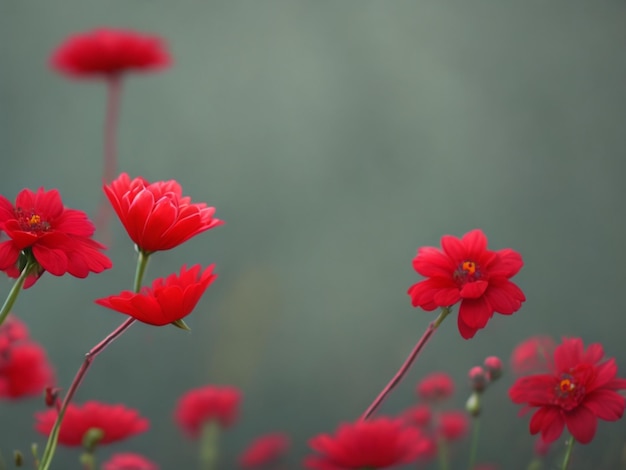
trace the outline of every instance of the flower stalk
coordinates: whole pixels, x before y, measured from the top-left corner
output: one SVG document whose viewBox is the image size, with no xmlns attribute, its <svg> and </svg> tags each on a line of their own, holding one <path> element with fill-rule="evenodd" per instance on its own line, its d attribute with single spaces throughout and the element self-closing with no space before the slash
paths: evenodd
<svg viewBox="0 0 626 470">
<path fill-rule="evenodd" d="M 571 459 L 571 456 L 575 441 L 574 437 L 571 434 L 566 444 L 566 451 L 561 469 L 562 470 L 568 470 Z"/>
<path fill-rule="evenodd" d="M 5 321 L 13 306 L 14 305 L 26 279 L 32 270 L 36 265 L 36 261 L 29 261 L 26 265 L 22 270 L 19 276 L 16 280 L 9 293 L 0 311 L 0 326 Z"/>
</svg>

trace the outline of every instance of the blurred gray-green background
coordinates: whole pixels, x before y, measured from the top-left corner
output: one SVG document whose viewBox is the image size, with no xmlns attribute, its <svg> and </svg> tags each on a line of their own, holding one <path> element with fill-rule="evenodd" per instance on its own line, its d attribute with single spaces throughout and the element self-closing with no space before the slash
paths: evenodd
<svg viewBox="0 0 626 470">
<path fill-rule="evenodd" d="M 238 425 L 223 435 L 223 469 L 255 435 L 281 429 L 295 439 L 290 468 L 298 468 L 308 438 L 359 416 L 399 366 L 434 315 L 412 308 L 405 290 L 420 279 L 410 264 L 419 245 L 438 245 L 440 236 L 482 227 L 494 249 L 512 247 L 522 253 L 526 266 L 515 279 L 529 299 L 513 317 L 497 316 L 469 342 L 460 337 L 453 317 L 445 322 L 408 376 L 380 411 L 394 414 L 413 402 L 414 383 L 427 372 L 444 369 L 459 381 L 453 406 L 465 403 L 465 372 L 492 353 L 507 359 L 514 345 L 533 334 L 574 335 L 602 344 L 626 371 L 624 288 L 626 281 L 624 156 L 626 140 L 626 5 L 621 2 L 253 1 L 66 0 L 58 1 L 0 0 L 0 192 L 12 200 L 22 187 L 59 188 L 66 204 L 95 216 L 99 204 L 105 86 L 95 81 L 69 81 L 47 69 L 48 54 L 70 34 L 102 26 L 131 28 L 164 36 L 176 65 L 162 74 L 128 76 L 124 86 L 119 138 L 120 170 L 152 180 L 177 179 L 192 199 L 212 204 L 226 224 L 176 249 L 153 256 L 147 280 L 178 270 L 183 263 L 216 263 L 219 277 L 190 317 L 191 334 L 172 328 L 135 325 L 96 360 L 76 399 L 127 403 L 151 418 L 151 432 L 101 450 L 101 459 L 121 450 L 138 451 L 159 462 L 163 469 L 196 468 L 196 448 L 173 427 L 172 411 L 177 398 L 187 389 L 208 383 L 240 385 L 245 396 Z M 85 353 L 125 318 L 93 304 L 93 300 L 131 287 L 135 259 L 132 245 L 114 219 L 109 253 L 115 268 L 85 280 L 47 275 L 19 298 L 15 310 L 50 353 L 62 388 L 68 386 Z M 532 447 L 527 418 L 519 418 L 506 393 L 513 377 L 507 375 L 488 392 L 479 460 L 499 463 L 505 469 L 525 468 Z M 0 451 L 5 455 L 43 439 L 32 431 L 32 413 L 43 405 L 36 399 L 16 403 L 0 402 Z M 576 468 L 615 468 L 626 437 L 625 422 L 601 424 L 594 443 L 576 448 Z M 60 449 L 55 469 L 78 468 L 76 450 Z M 10 290 L 10 280 L 1 280 L 2 293 Z M 468 446 L 459 446 L 460 463 Z"/>
</svg>

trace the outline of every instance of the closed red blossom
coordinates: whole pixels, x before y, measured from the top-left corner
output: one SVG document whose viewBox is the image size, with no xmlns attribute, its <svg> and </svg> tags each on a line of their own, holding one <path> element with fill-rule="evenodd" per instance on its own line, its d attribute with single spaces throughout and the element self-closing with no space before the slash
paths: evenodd
<svg viewBox="0 0 626 470">
<path fill-rule="evenodd" d="M 192 203 L 188 196 L 183 196 L 180 184 L 173 180 L 150 183 L 140 176 L 131 180 L 127 173 L 123 173 L 110 184 L 104 186 L 104 191 L 129 236 L 139 249 L 147 253 L 171 249 L 203 232 L 223 224 L 221 220 L 214 218 L 215 208 L 203 203 Z"/>
<path fill-rule="evenodd" d="M 431 445 L 417 428 L 405 425 L 402 420 L 395 420 L 382 417 L 375 419 L 353 423 L 341 424 L 334 435 L 324 434 L 319 435 L 309 440 L 309 446 L 319 455 L 308 456 L 304 462 L 306 468 L 322 470 L 365 469 L 378 469 L 395 467 L 411 463 L 417 460 Z"/>
<path fill-rule="evenodd" d="M 239 464 L 244 468 L 263 468 L 274 463 L 283 457 L 286 453 L 290 445 L 290 439 L 285 433 L 272 433 L 260 437 L 254 440 L 242 453 L 239 458 Z"/>
<path fill-rule="evenodd" d="M 416 391 L 417 394 L 422 400 L 430 402 L 438 402 L 449 398 L 452 396 L 454 389 L 454 383 L 452 377 L 448 374 L 444 372 L 436 372 L 429 374 L 420 381 L 417 386 Z"/>
<path fill-rule="evenodd" d="M 487 238 L 481 230 L 476 229 L 467 233 L 460 239 L 450 235 L 443 236 L 441 240 L 442 250 L 434 247 L 422 247 L 413 261 L 413 267 L 420 274 L 428 278 L 413 285 L 408 291 L 413 305 L 431 311 L 441 307 L 450 307 L 460 302 L 458 317 L 458 327 L 463 339 L 472 338 L 478 330 L 484 328 L 494 312 L 509 315 L 519 310 L 525 297 L 520 288 L 509 280 L 522 268 L 523 262 L 520 254 L 510 249 L 494 251 L 487 249 Z"/>
<path fill-rule="evenodd" d="M 133 453 L 119 453 L 113 455 L 109 460 L 103 463 L 102 470 L 159 470 L 159 467 L 153 462 L 139 454 Z"/>
<path fill-rule="evenodd" d="M 147 419 L 140 416 L 138 411 L 127 407 L 121 404 L 112 405 L 94 401 L 90 401 L 81 406 L 70 403 L 65 412 L 59 435 L 59 443 L 66 446 L 81 446 L 85 435 L 89 430 L 95 428 L 102 431 L 102 438 L 97 442 L 101 444 L 107 444 L 127 439 L 135 435 L 146 431 L 150 427 Z M 35 414 L 36 421 L 35 428 L 41 434 L 48 436 L 57 417 L 57 409 L 52 409 Z"/>
<path fill-rule="evenodd" d="M 20 255 L 34 258 L 40 268 L 26 282 L 25 287 L 32 285 L 44 270 L 56 276 L 60 276 L 68 273 L 76 277 L 84 278 L 91 272 L 98 273 L 112 266 L 111 261 L 101 252 L 105 247 L 91 238 L 95 231 L 94 226 L 83 211 L 64 208 L 59 192 L 55 189 L 48 191 L 41 187 L 35 192 L 24 188 L 17 196 L 14 204 L 0 194 L 0 229 L 10 238 L 0 243 L 0 269 L 12 277 L 18 277 Z"/>
<path fill-rule="evenodd" d="M 511 358 L 511 366 L 514 373 L 518 375 L 533 373 L 547 372 L 550 368 L 552 358 L 556 344 L 554 340 L 548 336 L 538 335 L 527 339 L 518 345 L 513 351 Z"/>
<path fill-rule="evenodd" d="M 98 299 L 94 302 L 100 305 L 130 316 L 141 322 L 157 326 L 163 326 L 182 319 L 191 313 L 200 299 L 204 292 L 217 276 L 213 272 L 214 265 L 209 266 L 201 272 L 201 265 L 195 265 L 190 268 L 183 266 L 179 275 L 172 274 L 166 278 L 158 278 L 153 282 L 151 287 L 143 287 L 139 294 L 131 291 L 124 291 L 119 294 L 105 298 Z"/>
<path fill-rule="evenodd" d="M 30 340 L 14 341 L 10 346 L 0 349 L 0 398 L 18 399 L 42 394 L 46 387 L 54 384 L 54 372 L 48 360 L 45 350 L 38 344 Z"/>
<path fill-rule="evenodd" d="M 157 36 L 145 34 L 130 30 L 106 28 L 99 28 L 91 31 L 70 36 L 55 50 L 50 59 L 50 63 L 53 68 L 72 77 L 86 78 L 117 75 L 129 71 L 153 71 L 169 67 L 171 60 L 162 39 Z"/>
<path fill-rule="evenodd" d="M 603 360 L 604 353 L 603 348 L 599 343 L 593 343 L 585 349 L 581 338 L 566 338 L 555 348 L 550 367 L 550 373 L 534 375 L 518 378 L 509 391 L 509 395 L 513 402 L 526 405 L 522 411 L 538 407 L 530 421 L 530 434 L 540 433 L 543 440 L 548 444 L 559 438 L 565 426 L 576 440 L 584 444 L 590 442 L 595 435 L 598 418 L 607 421 L 616 421 L 622 417 L 626 404 L 626 399 L 617 391 L 626 389 L 626 379 L 617 378 L 617 366 L 614 359 Z"/>
<path fill-rule="evenodd" d="M 220 386 L 209 385 L 189 390 L 179 400 L 174 411 L 174 418 L 178 426 L 191 438 L 197 438 L 201 434 L 203 426 L 208 422 L 215 421 L 223 428 L 227 428 L 233 425 L 237 418 L 241 399 L 241 392 L 237 388 L 230 386 Z"/>
</svg>

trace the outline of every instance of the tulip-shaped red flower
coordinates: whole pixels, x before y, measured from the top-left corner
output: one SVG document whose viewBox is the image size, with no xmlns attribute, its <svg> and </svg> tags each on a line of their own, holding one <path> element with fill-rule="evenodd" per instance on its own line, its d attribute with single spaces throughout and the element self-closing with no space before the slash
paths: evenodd
<svg viewBox="0 0 626 470">
<path fill-rule="evenodd" d="M 103 463 L 102 470 L 158 470 L 159 468 L 156 464 L 143 456 L 135 453 L 119 453 L 113 455 L 109 460 Z"/>
<path fill-rule="evenodd" d="M 25 287 L 31 286 L 45 270 L 56 276 L 68 273 L 76 277 L 84 278 L 91 272 L 98 273 L 112 266 L 111 261 L 101 252 L 105 247 L 91 238 L 95 230 L 93 225 L 84 212 L 64 207 L 59 192 L 55 189 L 48 191 L 41 188 L 35 192 L 25 188 L 19 193 L 14 204 L 0 194 L 0 230 L 7 234 L 9 239 L 0 243 L 0 269 L 12 277 L 19 277 L 20 255 L 34 258 L 40 268 L 26 282 Z"/>
<path fill-rule="evenodd" d="M 223 224 L 221 220 L 214 218 L 215 208 L 209 207 L 204 203 L 192 203 L 189 197 L 183 196 L 180 184 L 173 180 L 150 183 L 141 177 L 132 179 L 124 172 L 109 185 L 104 185 L 104 191 L 131 239 L 139 249 L 147 253 L 171 249 L 203 232 Z"/>
<path fill-rule="evenodd" d="M 234 424 L 237 418 L 241 396 L 239 389 L 231 386 L 220 386 L 209 385 L 189 390 L 179 400 L 174 411 L 174 419 L 183 432 L 193 439 L 200 436 L 203 426 L 210 421 L 216 421 L 223 428 L 227 428 Z"/>
<path fill-rule="evenodd" d="M 214 265 L 210 265 L 203 272 L 200 265 L 195 265 L 190 268 L 183 266 L 179 275 L 172 274 L 166 278 L 159 278 L 154 281 L 151 287 L 143 287 L 138 294 L 131 291 L 124 291 L 119 294 L 105 298 L 98 299 L 94 302 L 100 305 L 130 316 L 141 322 L 157 326 L 162 326 L 182 319 L 191 313 L 207 288 L 218 276 L 212 273 Z"/>
<path fill-rule="evenodd" d="M 244 468 L 265 468 L 283 457 L 287 451 L 290 445 L 290 439 L 285 433 L 272 433 L 260 437 L 254 440 L 242 453 L 239 458 L 239 464 Z"/>
<path fill-rule="evenodd" d="M 565 426 L 576 440 L 584 444 L 589 443 L 595 435 L 598 418 L 607 421 L 616 421 L 622 417 L 626 404 L 626 399 L 617 391 L 626 389 L 626 379 L 617 378 L 617 366 L 613 358 L 603 361 L 604 354 L 603 347 L 598 343 L 591 344 L 585 349 L 581 338 L 566 338 L 556 348 L 550 365 L 551 373 L 534 375 L 518 378 L 509 391 L 509 395 L 514 403 L 527 404 L 523 411 L 532 408 L 537 408 L 530 422 L 530 431 L 533 435 L 540 432 L 544 441 L 549 444 L 560 437 Z"/>
<path fill-rule="evenodd" d="M 99 429 L 103 435 L 97 444 L 107 444 L 123 440 L 147 430 L 149 426 L 148 420 L 140 416 L 138 411 L 120 404 L 114 405 L 91 401 L 81 406 L 70 403 L 65 412 L 58 440 L 60 444 L 67 446 L 81 446 L 86 433 L 91 429 Z M 35 428 L 41 434 L 48 436 L 57 417 L 57 409 L 52 409 L 35 414 L 36 421 Z"/>
<path fill-rule="evenodd" d="M 168 67 L 172 61 L 162 39 L 156 36 L 140 33 L 135 31 L 109 28 L 99 28 L 92 31 L 73 35 L 69 37 L 55 50 L 50 59 L 50 63 L 53 68 L 72 77 L 85 78 L 116 75 L 129 71 L 154 71 Z"/>
<path fill-rule="evenodd" d="M 460 239 L 449 235 L 443 236 L 441 240 L 442 250 L 432 247 L 421 247 L 413 261 L 413 267 L 420 274 L 428 278 L 413 285 L 408 291 L 413 305 L 431 311 L 439 307 L 449 307 L 461 301 L 458 316 L 458 328 L 464 339 L 472 338 L 478 330 L 484 328 L 494 312 L 509 315 L 517 311 L 525 299 L 523 292 L 509 279 L 517 273 L 523 265 L 521 255 L 511 249 L 492 251 L 487 249 L 487 238 L 481 230 L 476 229 L 467 233 Z"/>
<path fill-rule="evenodd" d="M 335 435 L 321 434 L 309 440 L 309 446 L 320 455 L 308 456 L 304 462 L 306 468 L 322 470 L 365 469 L 375 469 L 390 468 L 415 462 L 426 450 L 430 451 L 431 445 L 417 428 L 406 426 L 402 421 L 381 417 L 372 420 L 340 425 Z"/>
</svg>

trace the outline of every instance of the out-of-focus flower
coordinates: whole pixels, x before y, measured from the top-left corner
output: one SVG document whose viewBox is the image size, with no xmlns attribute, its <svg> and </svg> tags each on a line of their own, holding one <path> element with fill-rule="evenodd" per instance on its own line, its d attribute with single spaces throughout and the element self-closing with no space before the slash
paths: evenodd
<svg viewBox="0 0 626 470">
<path fill-rule="evenodd" d="M 525 409 L 537 408 L 530 422 L 530 431 L 533 435 L 541 432 L 541 436 L 546 443 L 550 443 L 559 438 L 565 426 L 576 440 L 584 444 L 589 443 L 595 435 L 598 418 L 607 421 L 616 421 L 622 417 L 626 404 L 626 399 L 617 391 L 626 389 L 626 379 L 617 378 L 617 366 L 613 358 L 603 361 L 604 352 L 602 345 L 598 343 L 591 344 L 585 349 L 581 338 L 566 338 L 555 348 L 550 373 L 520 377 L 509 390 L 509 395 L 513 402 L 527 405 Z"/>
<path fill-rule="evenodd" d="M 483 392 L 488 385 L 489 381 L 488 373 L 480 366 L 473 366 L 468 373 L 469 383 L 472 390 L 476 392 Z"/>
<path fill-rule="evenodd" d="M 127 439 L 132 436 L 146 431 L 150 427 L 147 419 L 140 416 L 138 411 L 121 404 L 112 405 L 94 401 L 90 401 L 81 406 L 70 403 L 65 412 L 62 425 L 60 429 L 58 443 L 67 446 L 81 446 L 87 432 L 92 429 L 99 429 L 103 436 L 99 439 L 98 444 L 107 444 Z M 36 422 L 35 429 L 43 435 L 48 436 L 57 417 L 57 410 L 51 409 L 35 414 Z"/>
<path fill-rule="evenodd" d="M 173 180 L 150 183 L 142 177 L 131 179 L 126 173 L 122 173 L 116 180 L 103 188 L 106 195 L 131 239 L 141 251 L 148 253 L 171 249 L 203 232 L 223 224 L 221 220 L 214 218 L 215 208 L 203 203 L 192 203 L 188 196 L 183 196 L 180 184 Z"/>
<path fill-rule="evenodd" d="M 217 276 L 211 272 L 215 265 L 210 265 L 201 273 L 201 265 L 195 265 L 190 268 L 183 266 L 179 275 L 173 274 L 164 279 L 160 277 L 154 281 L 151 287 L 143 287 L 140 293 L 135 293 L 131 291 L 124 291 L 119 294 L 105 298 L 98 299 L 94 302 L 100 305 L 130 316 L 142 322 L 157 326 L 163 326 L 181 320 L 192 312 L 204 292 Z"/>
<path fill-rule="evenodd" d="M 454 391 L 454 383 L 452 377 L 448 374 L 444 372 L 434 372 L 423 378 L 418 384 L 416 390 L 417 395 L 423 400 L 430 402 L 436 402 L 450 398 Z"/>
<path fill-rule="evenodd" d="M 290 445 L 290 438 L 284 433 L 272 433 L 260 437 L 254 440 L 242 453 L 239 458 L 240 465 L 245 468 L 257 468 L 269 465 L 282 458 L 287 451 Z"/>
<path fill-rule="evenodd" d="M 414 462 L 424 453 L 430 444 L 423 437 L 421 432 L 416 428 L 406 425 L 401 421 L 382 417 L 366 421 L 341 424 L 334 435 L 324 434 L 319 435 L 309 440 L 309 446 L 319 455 L 308 456 L 304 462 L 306 468 L 324 470 L 361 469 L 374 469 L 389 468 Z"/>
<path fill-rule="evenodd" d="M 501 359 L 496 356 L 488 356 L 484 362 L 484 366 L 487 372 L 490 381 L 496 380 L 502 376 L 503 369 L 503 365 Z"/>
<path fill-rule="evenodd" d="M 511 358 L 511 365 L 513 372 L 517 375 L 521 375 L 531 373 L 541 373 L 551 370 L 552 358 L 556 344 L 554 340 L 548 336 L 537 335 L 527 339 L 514 348 Z"/>
<path fill-rule="evenodd" d="M 523 262 L 520 254 L 510 249 L 494 251 L 487 249 L 487 238 L 481 230 L 476 229 L 467 233 L 460 239 L 449 235 L 443 236 L 441 240 L 442 250 L 432 247 L 421 247 L 413 261 L 413 267 L 420 274 L 428 278 L 413 285 L 408 291 L 413 305 L 431 311 L 439 307 L 449 307 L 461 301 L 458 315 L 458 327 L 463 339 L 472 338 L 478 330 L 484 328 L 494 312 L 509 315 L 519 310 L 525 297 L 520 288 L 509 280 L 522 268 Z"/>
<path fill-rule="evenodd" d="M 448 441 L 452 441 L 457 440 L 463 437 L 467 434 L 469 427 L 469 420 L 467 414 L 462 411 L 456 411 L 445 411 L 440 413 L 438 417 L 437 430 L 436 429 L 437 435 Z"/>
<path fill-rule="evenodd" d="M 180 398 L 175 408 L 174 417 L 177 424 L 190 438 L 198 438 L 204 425 L 211 421 L 215 421 L 223 428 L 227 428 L 234 424 L 237 418 L 241 396 L 239 389 L 231 386 L 220 386 L 209 385 L 189 390 Z"/>
<path fill-rule="evenodd" d="M 422 429 L 428 427 L 431 423 L 433 419 L 433 413 L 429 405 L 423 404 L 419 404 L 409 408 L 402 413 L 402 418 L 408 423 L 416 426 Z"/>
<path fill-rule="evenodd" d="M 132 453 L 119 453 L 113 455 L 109 460 L 103 463 L 102 470 L 158 470 L 159 468 L 156 464 L 140 454 Z"/>
<path fill-rule="evenodd" d="M 47 386 L 53 385 L 54 379 L 54 374 L 44 349 L 38 344 L 29 340 L 21 340 L 12 344 L 0 351 L 0 398 L 18 399 L 41 394 Z"/>
<path fill-rule="evenodd" d="M 15 343 L 29 338 L 29 330 L 25 323 L 16 316 L 12 314 L 9 314 L 5 321 L 0 326 L 0 355 L 6 349 Z"/>
<path fill-rule="evenodd" d="M 112 266 L 111 260 L 101 252 L 105 247 L 91 238 L 95 230 L 92 223 L 84 212 L 64 207 L 59 192 L 55 190 L 46 191 L 42 187 L 36 192 L 26 189 L 20 191 L 14 204 L 0 194 L 0 229 L 6 233 L 9 239 L 0 243 L 0 269 L 12 277 L 18 277 L 20 273 L 19 268 L 21 257 L 32 258 L 37 262 L 39 269 L 28 277 L 24 287 L 32 286 L 44 270 L 56 276 L 68 273 L 76 277 L 84 278 L 91 272 L 98 273 Z"/>
<path fill-rule="evenodd" d="M 60 72 L 72 77 L 83 78 L 89 78 L 105 76 L 116 76 L 128 71 L 137 71 L 141 72 L 154 71 L 168 67 L 171 63 L 171 59 L 162 39 L 156 36 L 139 33 L 135 31 L 106 28 L 100 28 L 87 32 L 73 35 L 67 38 L 53 53 L 50 60 L 50 65 Z"/>
</svg>

